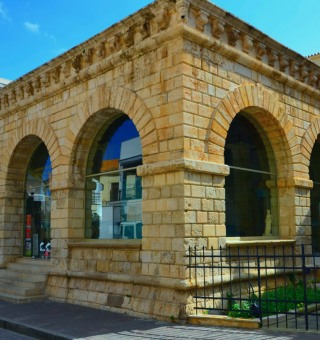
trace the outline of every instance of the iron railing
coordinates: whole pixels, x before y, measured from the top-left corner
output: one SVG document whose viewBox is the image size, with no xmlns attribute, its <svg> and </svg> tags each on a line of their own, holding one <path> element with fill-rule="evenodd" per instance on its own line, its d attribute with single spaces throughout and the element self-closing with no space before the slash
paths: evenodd
<svg viewBox="0 0 320 340">
<path fill-rule="evenodd" d="M 272 327 L 301 328 L 301 323 L 306 330 L 311 329 L 319 330 L 320 290 L 320 255 L 313 253 L 310 246 L 274 246 L 238 246 L 209 250 L 196 248 L 189 248 L 188 259 L 188 264 L 190 279 L 194 287 L 194 293 L 195 309 L 197 314 L 214 314 L 227 315 L 231 317 L 259 318 L 263 326 Z"/>
</svg>

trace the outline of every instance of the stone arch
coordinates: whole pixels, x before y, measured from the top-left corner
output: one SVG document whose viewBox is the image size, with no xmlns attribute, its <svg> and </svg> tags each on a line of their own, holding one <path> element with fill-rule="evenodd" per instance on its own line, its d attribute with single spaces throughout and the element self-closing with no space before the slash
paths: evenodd
<svg viewBox="0 0 320 340">
<path fill-rule="evenodd" d="M 284 104 L 279 101 L 277 95 L 265 89 L 262 85 L 256 84 L 247 84 L 241 86 L 230 92 L 222 99 L 216 108 L 212 119 L 211 128 L 209 132 L 208 145 L 209 159 L 218 163 L 224 163 L 224 152 L 225 142 L 230 125 L 234 117 L 240 112 L 245 110 L 248 116 L 260 124 L 271 144 L 275 157 L 277 161 L 279 177 L 292 177 L 296 167 L 294 159 L 299 157 L 299 147 L 294 128 L 293 123 L 288 117 L 286 113 Z"/>
<path fill-rule="evenodd" d="M 157 130 L 156 129 L 154 120 L 149 109 L 140 97 L 135 93 L 127 89 L 120 87 L 109 88 L 105 86 L 100 86 L 94 90 L 86 100 L 77 106 L 75 115 L 71 121 L 65 146 L 71 154 L 69 167 L 71 168 L 69 172 L 75 180 L 85 175 L 81 172 L 85 169 L 86 159 L 86 155 L 88 154 L 92 138 L 96 135 L 97 126 L 101 126 L 105 124 L 108 118 L 121 113 L 125 113 L 134 123 L 140 135 L 142 146 L 142 153 L 145 163 L 149 157 L 153 157 L 159 151 Z"/>
<path fill-rule="evenodd" d="M 307 129 L 306 129 L 301 141 L 301 150 L 302 166 L 306 168 L 310 185 L 310 205 L 308 206 L 310 209 L 310 220 L 307 225 L 311 225 L 311 243 L 314 251 L 318 252 L 320 249 L 320 239 L 319 226 L 318 222 L 319 218 L 318 199 L 320 187 L 319 186 L 319 168 L 318 159 L 319 155 L 320 127 L 320 118 L 313 118 L 311 122 Z"/>
<path fill-rule="evenodd" d="M 21 127 L 17 129 L 8 141 L 6 145 L 3 149 L 2 158 L 2 165 L 3 169 L 2 174 L 5 178 L 8 171 L 9 167 L 13 165 L 13 159 L 15 156 L 15 152 L 23 140 L 29 140 L 25 146 L 23 146 L 18 150 L 20 158 L 23 158 L 19 161 L 22 161 L 24 157 L 30 157 L 29 148 L 33 145 L 35 149 L 37 143 L 36 140 L 40 140 L 43 141 L 47 148 L 50 156 L 53 170 L 57 167 L 59 162 L 58 159 L 61 155 L 60 148 L 57 137 L 54 131 L 46 121 L 40 119 L 27 122 L 28 123 L 23 123 Z"/>
<path fill-rule="evenodd" d="M 43 142 L 46 146 L 50 155 L 52 165 L 53 169 L 58 163 L 58 159 L 60 155 L 60 150 L 56 135 L 48 123 L 41 119 L 22 123 L 21 127 L 16 129 L 8 140 L 3 148 L 1 167 L 1 182 L 3 186 L 2 195 L 0 198 L 1 213 L 0 228 L 5 238 L 0 255 L 0 262 L 5 263 L 9 262 L 17 256 L 21 256 L 23 247 L 22 240 L 22 228 L 24 224 L 25 181 L 26 173 L 31 157 L 38 146 Z"/>
<path fill-rule="evenodd" d="M 302 138 L 301 145 L 301 162 L 303 166 L 306 170 L 306 173 L 309 173 L 310 160 L 312 151 L 315 143 L 320 133 L 320 118 L 314 118 L 311 123 L 306 130 Z"/>
</svg>

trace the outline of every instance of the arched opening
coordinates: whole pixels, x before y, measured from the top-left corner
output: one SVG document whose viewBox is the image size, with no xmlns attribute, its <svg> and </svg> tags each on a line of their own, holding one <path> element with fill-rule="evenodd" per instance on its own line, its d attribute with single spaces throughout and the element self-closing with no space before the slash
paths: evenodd
<svg viewBox="0 0 320 340">
<path fill-rule="evenodd" d="M 51 161 L 46 147 L 44 143 L 41 143 L 36 149 L 32 156 L 27 169 L 25 183 L 25 211 L 26 219 L 24 237 L 24 256 L 43 257 L 50 257 L 51 247 L 50 239 L 51 215 L 51 196 L 50 185 L 52 173 Z"/>
<path fill-rule="evenodd" d="M 226 211 L 226 224 L 227 236 L 232 237 L 248 237 L 275 236 L 279 235 L 278 220 L 278 198 L 276 174 L 276 170 L 273 153 L 269 142 L 262 129 L 245 111 L 242 111 L 236 115 L 231 124 L 227 135 L 224 155 L 226 164 L 230 166 L 230 175 L 226 177 L 225 183 Z"/>
<path fill-rule="evenodd" d="M 313 182 L 313 187 L 310 192 L 311 221 L 312 235 L 312 245 L 315 252 L 320 252 L 320 142 L 319 136 L 315 143 L 312 150 L 311 154 L 309 171 L 310 173 L 310 178 Z"/>
<path fill-rule="evenodd" d="M 142 239 L 142 195 L 141 178 L 137 176 L 136 171 L 137 166 L 142 164 L 142 149 L 141 142 L 138 131 L 129 117 L 124 114 L 115 114 L 112 120 L 102 127 L 98 133 L 92 145 L 87 165 L 86 188 L 86 222 L 85 237 L 96 239 Z"/>
</svg>

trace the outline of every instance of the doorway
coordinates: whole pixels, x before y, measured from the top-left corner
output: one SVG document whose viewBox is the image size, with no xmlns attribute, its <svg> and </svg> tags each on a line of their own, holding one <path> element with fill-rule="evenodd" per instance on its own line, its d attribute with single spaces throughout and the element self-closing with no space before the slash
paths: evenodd
<svg viewBox="0 0 320 340">
<path fill-rule="evenodd" d="M 52 170 L 50 158 L 44 143 L 41 143 L 35 151 L 30 161 L 27 171 L 25 189 L 25 213 L 24 248 L 24 256 L 39 258 L 50 258 L 51 252 L 51 237 L 50 233 L 51 207 L 51 195 L 50 186 Z"/>
</svg>

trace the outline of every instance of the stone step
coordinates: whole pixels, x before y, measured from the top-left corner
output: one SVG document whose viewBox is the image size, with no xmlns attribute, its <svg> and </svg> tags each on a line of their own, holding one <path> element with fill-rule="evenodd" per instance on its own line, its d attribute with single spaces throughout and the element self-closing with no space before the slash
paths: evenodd
<svg viewBox="0 0 320 340">
<path fill-rule="evenodd" d="M 0 269 L 0 300 L 11 301 L 9 302 L 21 303 L 42 300 L 48 298 L 44 293 L 47 280 L 47 275 L 52 266 L 51 260 L 44 259 L 18 258 L 16 262 L 8 264 L 6 269 Z"/>
<path fill-rule="evenodd" d="M 51 267 L 50 263 L 49 263 L 46 265 L 35 263 L 30 264 L 15 262 L 17 263 L 12 263 L 8 264 L 7 269 L 8 270 L 16 272 L 24 272 L 35 274 L 45 273 L 46 274 L 50 271 Z"/>
<path fill-rule="evenodd" d="M 18 278 L 12 275 L 12 273 L 2 273 L 5 274 L 0 277 L 0 286 L 2 284 L 1 283 L 6 284 L 10 284 L 14 286 L 30 288 L 40 288 L 44 289 L 45 285 L 45 277 L 44 277 L 40 279 L 35 279 L 32 277 Z"/>
<path fill-rule="evenodd" d="M 33 279 L 38 281 L 41 280 L 45 280 L 47 277 L 47 273 L 43 272 L 31 271 L 33 270 L 28 271 L 24 271 L 21 269 L 7 269 L 6 275 L 5 273 L 4 276 L 15 277 L 22 280 L 24 279 L 28 280 L 27 279 L 31 277 L 35 278 Z"/>
<path fill-rule="evenodd" d="M 43 288 L 34 288 L 20 287 L 15 285 L 3 283 L 4 282 L 0 282 L 0 293 L 3 293 L 12 295 L 16 295 L 24 297 L 29 297 L 35 295 L 39 295 L 43 294 Z"/>
<path fill-rule="evenodd" d="M 22 270 L 17 271 L 5 270 L 1 270 L 0 273 L 0 282 L 2 278 L 10 278 L 17 281 L 19 280 L 22 281 L 28 281 L 41 282 L 46 281 L 47 275 L 46 273 L 33 273 L 21 271 Z"/>
<path fill-rule="evenodd" d="M 29 265 L 35 264 L 39 266 L 43 266 L 46 267 L 51 265 L 51 263 L 50 259 L 33 258 L 29 257 L 18 257 L 15 263 L 31 264 Z"/>
<path fill-rule="evenodd" d="M 16 304 L 23 303 L 28 303 L 33 302 L 46 300 L 49 297 L 46 295 L 40 295 L 34 296 L 36 295 L 26 297 L 22 296 L 19 296 L 15 294 L 8 294 L 0 292 L 0 300 L 2 301 L 6 301 L 12 303 L 18 303 Z"/>
</svg>

